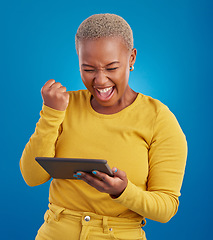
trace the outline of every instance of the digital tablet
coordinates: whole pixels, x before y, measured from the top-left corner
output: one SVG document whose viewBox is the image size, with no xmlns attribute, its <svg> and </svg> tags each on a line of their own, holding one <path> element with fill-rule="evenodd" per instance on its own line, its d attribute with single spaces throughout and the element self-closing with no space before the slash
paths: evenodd
<svg viewBox="0 0 213 240">
<path fill-rule="evenodd" d="M 86 172 L 91 174 L 93 170 L 95 170 L 106 173 L 110 176 L 113 176 L 113 173 L 106 160 L 94 159 L 69 158 L 60 158 L 40 157 L 35 157 L 36 161 L 49 173 L 52 178 L 63 179 L 77 179 L 72 175 L 74 174 L 78 171 Z"/>
</svg>

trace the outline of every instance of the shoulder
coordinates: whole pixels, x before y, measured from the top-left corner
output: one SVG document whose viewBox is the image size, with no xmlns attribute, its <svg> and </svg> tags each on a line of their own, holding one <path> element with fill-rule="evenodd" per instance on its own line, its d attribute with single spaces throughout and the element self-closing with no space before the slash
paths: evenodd
<svg viewBox="0 0 213 240">
<path fill-rule="evenodd" d="M 79 101 L 80 100 L 86 100 L 90 94 L 90 93 L 86 88 L 85 90 L 69 91 L 68 92 L 70 96 L 71 99 Z"/>
<path fill-rule="evenodd" d="M 170 135 L 174 136 L 185 137 L 180 126 L 176 117 L 173 112 L 170 111 L 169 107 L 160 101 L 149 96 L 143 95 L 143 103 L 145 107 L 146 105 L 145 109 L 147 109 L 147 118 L 151 118 L 153 121 L 153 134 L 161 134 L 166 136 L 167 137 Z"/>
<path fill-rule="evenodd" d="M 70 96 L 69 101 L 69 105 L 70 105 L 74 106 L 72 105 L 78 106 L 83 104 L 83 105 L 87 104 L 87 103 L 91 96 L 91 94 L 86 88 L 85 90 L 69 91 L 68 92 Z"/>
<path fill-rule="evenodd" d="M 141 93 L 139 93 L 138 99 L 138 108 L 140 108 L 143 113 L 151 114 L 153 117 L 158 115 L 160 113 L 158 112 L 166 111 L 170 111 L 168 107 L 163 103 L 161 101 L 150 96 L 145 95 Z"/>
<path fill-rule="evenodd" d="M 170 111 L 169 107 L 160 101 L 149 96 L 144 95 L 139 93 L 140 95 L 140 102 L 138 112 L 140 112 L 140 116 L 144 116 L 143 117 L 146 121 L 152 125 L 152 128 L 159 131 L 164 128 L 168 130 L 165 131 L 167 131 L 171 130 L 171 132 L 175 129 L 180 130 L 180 126 L 176 117 L 172 111 Z"/>
<path fill-rule="evenodd" d="M 90 92 L 86 89 L 87 90 L 68 91 L 68 92 L 70 96 L 69 100 L 69 104 L 66 111 L 68 112 L 66 113 L 74 112 L 78 112 L 80 108 L 82 112 L 83 109 L 86 109 L 88 102 L 91 96 Z"/>
</svg>

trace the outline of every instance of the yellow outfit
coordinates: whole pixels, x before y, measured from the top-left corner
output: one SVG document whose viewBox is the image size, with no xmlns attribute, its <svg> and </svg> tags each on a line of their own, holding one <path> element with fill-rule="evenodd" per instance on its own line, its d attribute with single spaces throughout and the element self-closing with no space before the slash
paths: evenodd
<svg viewBox="0 0 213 240">
<path fill-rule="evenodd" d="M 94 213 L 98 215 L 139 220 L 146 218 L 166 223 L 178 210 L 180 191 L 184 174 L 187 152 L 187 146 L 185 137 L 175 117 L 166 106 L 159 101 L 139 93 L 135 101 L 129 106 L 117 113 L 109 115 L 101 114 L 93 110 L 90 103 L 91 95 L 88 90 L 70 91 L 70 102 L 65 112 L 52 109 L 44 105 L 41 114 L 41 118 L 37 124 L 35 132 L 30 139 L 24 150 L 20 163 L 21 172 L 26 182 L 31 186 L 39 185 L 47 181 L 51 178 L 36 161 L 35 157 L 95 158 L 107 160 L 110 167 L 115 167 L 126 172 L 128 179 L 128 186 L 119 198 L 113 199 L 107 194 L 98 191 L 81 180 L 53 179 L 50 186 L 49 199 L 50 203 L 73 211 Z"/>
<path fill-rule="evenodd" d="M 116 217 L 111 217 L 98 215 L 94 213 L 88 212 L 80 212 L 74 211 L 57 206 L 53 204 L 49 204 L 49 209 L 45 214 L 44 218 L 45 222 L 38 231 L 38 235 L 36 236 L 36 240 L 78 240 L 110 240 L 114 239 L 131 240 L 146 240 L 145 233 L 141 227 L 142 225 L 140 220 L 131 219 Z"/>
</svg>

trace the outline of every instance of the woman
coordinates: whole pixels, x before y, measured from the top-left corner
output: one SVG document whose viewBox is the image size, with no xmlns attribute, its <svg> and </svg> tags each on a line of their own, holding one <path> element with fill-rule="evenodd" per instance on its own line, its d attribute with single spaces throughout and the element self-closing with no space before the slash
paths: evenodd
<svg viewBox="0 0 213 240">
<path fill-rule="evenodd" d="M 133 46 L 133 37 L 131 28 L 123 18 L 112 14 L 97 14 L 88 18 L 79 26 L 76 36 L 76 48 L 79 59 L 81 78 L 87 89 L 83 90 L 67 92 L 65 87 L 51 79 L 42 87 L 43 106 L 40 119 L 33 134 L 25 148 L 20 163 L 20 167 L 25 181 L 31 186 L 39 185 L 49 180 L 50 176 L 40 167 L 34 159 L 38 156 L 106 159 L 112 168 L 114 178 L 97 171 L 92 172 L 94 176 L 81 172 L 75 174 L 76 180 L 64 179 L 53 179 L 50 186 L 49 209 L 45 214 L 45 222 L 38 231 L 37 240 L 46 239 L 146 239 L 145 234 L 141 226 L 145 225 L 145 218 L 163 222 L 169 221 L 177 211 L 179 202 L 180 190 L 183 178 L 186 160 L 187 150 L 185 137 L 176 119 L 166 106 L 159 101 L 132 90 L 128 83 L 130 71 L 133 71 L 136 58 L 136 50 Z"/>
</svg>

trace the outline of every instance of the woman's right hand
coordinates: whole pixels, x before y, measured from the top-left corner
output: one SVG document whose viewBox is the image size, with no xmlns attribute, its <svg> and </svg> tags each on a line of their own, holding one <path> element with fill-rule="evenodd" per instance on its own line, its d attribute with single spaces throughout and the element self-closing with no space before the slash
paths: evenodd
<svg viewBox="0 0 213 240">
<path fill-rule="evenodd" d="M 69 94 L 70 93 L 66 92 L 66 87 L 62 86 L 61 83 L 57 82 L 56 83 L 54 79 L 51 79 L 45 83 L 41 90 L 41 94 L 45 105 L 56 110 L 64 111 L 67 107 L 69 102 Z"/>
</svg>

